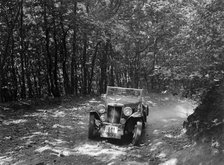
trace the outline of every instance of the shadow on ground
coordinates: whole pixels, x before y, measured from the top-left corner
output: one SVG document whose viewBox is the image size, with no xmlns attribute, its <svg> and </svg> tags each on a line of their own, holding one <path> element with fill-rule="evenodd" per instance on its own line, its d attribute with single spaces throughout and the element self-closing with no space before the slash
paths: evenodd
<svg viewBox="0 0 224 165">
<path fill-rule="evenodd" d="M 15 116 L 9 116 L 4 119 L 0 126 L 0 164 L 12 164 L 17 165 L 32 164 L 36 165 L 53 164 L 79 164 L 83 165 L 92 164 L 102 164 L 117 165 L 122 164 L 144 165 L 148 164 L 153 165 L 157 165 L 196 164 L 208 164 L 207 159 L 203 155 L 207 150 L 202 146 L 198 146 L 187 137 L 182 126 L 183 121 L 193 112 L 194 104 L 188 100 L 182 100 L 176 97 L 169 95 L 153 94 L 145 98 L 150 107 L 150 113 L 140 146 L 135 147 L 131 145 L 124 140 L 124 142 L 102 139 L 92 141 L 87 138 L 89 113 L 90 109 L 101 102 L 99 98 L 88 97 L 76 99 L 71 97 L 61 99 L 49 104 L 40 103 L 33 108 Z M 218 155 L 210 155 L 209 159 L 213 158 Z"/>
</svg>

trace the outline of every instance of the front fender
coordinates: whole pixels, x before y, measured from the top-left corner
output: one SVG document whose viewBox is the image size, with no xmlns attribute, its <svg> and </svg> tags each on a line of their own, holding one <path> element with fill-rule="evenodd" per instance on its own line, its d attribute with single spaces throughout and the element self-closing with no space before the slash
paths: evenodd
<svg viewBox="0 0 224 165">
<path fill-rule="evenodd" d="M 127 119 L 127 123 L 129 121 L 133 121 L 131 120 L 135 121 L 143 119 L 143 114 L 140 112 L 135 112 Z"/>
<path fill-rule="evenodd" d="M 136 118 L 141 118 L 143 116 L 141 112 L 137 112 L 133 113 L 130 117 L 131 119 L 131 117 Z"/>
<path fill-rule="evenodd" d="M 134 129 L 135 125 L 137 122 L 138 121 L 143 121 L 144 123 L 143 116 L 142 112 L 136 112 L 132 114 L 127 120 L 125 124 L 125 128 L 128 132 L 132 132 Z"/>
<path fill-rule="evenodd" d="M 96 119 L 100 120 L 100 116 L 98 112 L 94 111 L 90 111 L 90 115 L 93 114 L 94 115 Z"/>
</svg>

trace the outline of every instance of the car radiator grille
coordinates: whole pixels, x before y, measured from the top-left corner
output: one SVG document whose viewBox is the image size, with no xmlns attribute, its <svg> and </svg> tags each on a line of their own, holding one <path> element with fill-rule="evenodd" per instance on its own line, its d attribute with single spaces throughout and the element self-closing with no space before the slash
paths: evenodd
<svg viewBox="0 0 224 165">
<path fill-rule="evenodd" d="M 108 122 L 111 123 L 116 123 L 116 124 L 120 123 L 120 120 L 122 111 L 122 107 L 110 106 L 108 106 L 108 115 L 107 113 L 108 117 Z"/>
</svg>

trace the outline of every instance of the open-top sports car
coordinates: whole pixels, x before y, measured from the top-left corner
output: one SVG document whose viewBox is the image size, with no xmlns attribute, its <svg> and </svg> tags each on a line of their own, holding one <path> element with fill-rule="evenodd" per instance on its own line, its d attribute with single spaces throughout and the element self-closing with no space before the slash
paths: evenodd
<svg viewBox="0 0 224 165">
<path fill-rule="evenodd" d="M 138 145 L 140 141 L 142 130 L 145 126 L 145 122 L 147 121 L 147 117 L 149 112 L 148 106 L 144 103 L 143 94 L 143 90 L 141 89 L 128 88 L 114 87 L 108 86 L 106 94 L 103 96 L 104 104 L 100 104 L 95 108 L 90 111 L 89 124 L 89 128 L 88 135 L 91 140 L 97 137 L 109 138 L 120 139 L 126 135 L 129 137 L 131 136 L 132 142 L 134 145 Z"/>
</svg>

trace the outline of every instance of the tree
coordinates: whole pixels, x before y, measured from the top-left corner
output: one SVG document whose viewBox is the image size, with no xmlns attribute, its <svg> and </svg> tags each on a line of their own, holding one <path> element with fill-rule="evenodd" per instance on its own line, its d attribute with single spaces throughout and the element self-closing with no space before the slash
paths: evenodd
<svg viewBox="0 0 224 165">
<path fill-rule="evenodd" d="M 79 0 L 75 1 L 69 0 L 53 0 L 47 1 L 39 0 L 33 1 L 21 0 L 16 2 L 2 0 L 1 4 L 0 27 L 1 31 L 0 64 L 0 86 L 1 100 L 11 100 L 6 98 L 44 97 L 49 96 L 58 97 L 62 95 L 84 95 L 93 93 L 104 93 L 107 85 L 143 88 L 156 91 L 169 90 L 175 93 L 179 93 L 181 89 L 186 89 L 184 95 L 188 96 L 202 94 L 209 85 L 223 77 L 223 59 L 222 55 L 223 49 L 223 24 L 221 20 L 223 16 L 223 2 L 218 0 L 209 2 L 205 1 L 179 1 L 133 0 L 129 1 L 113 0 Z"/>
</svg>

